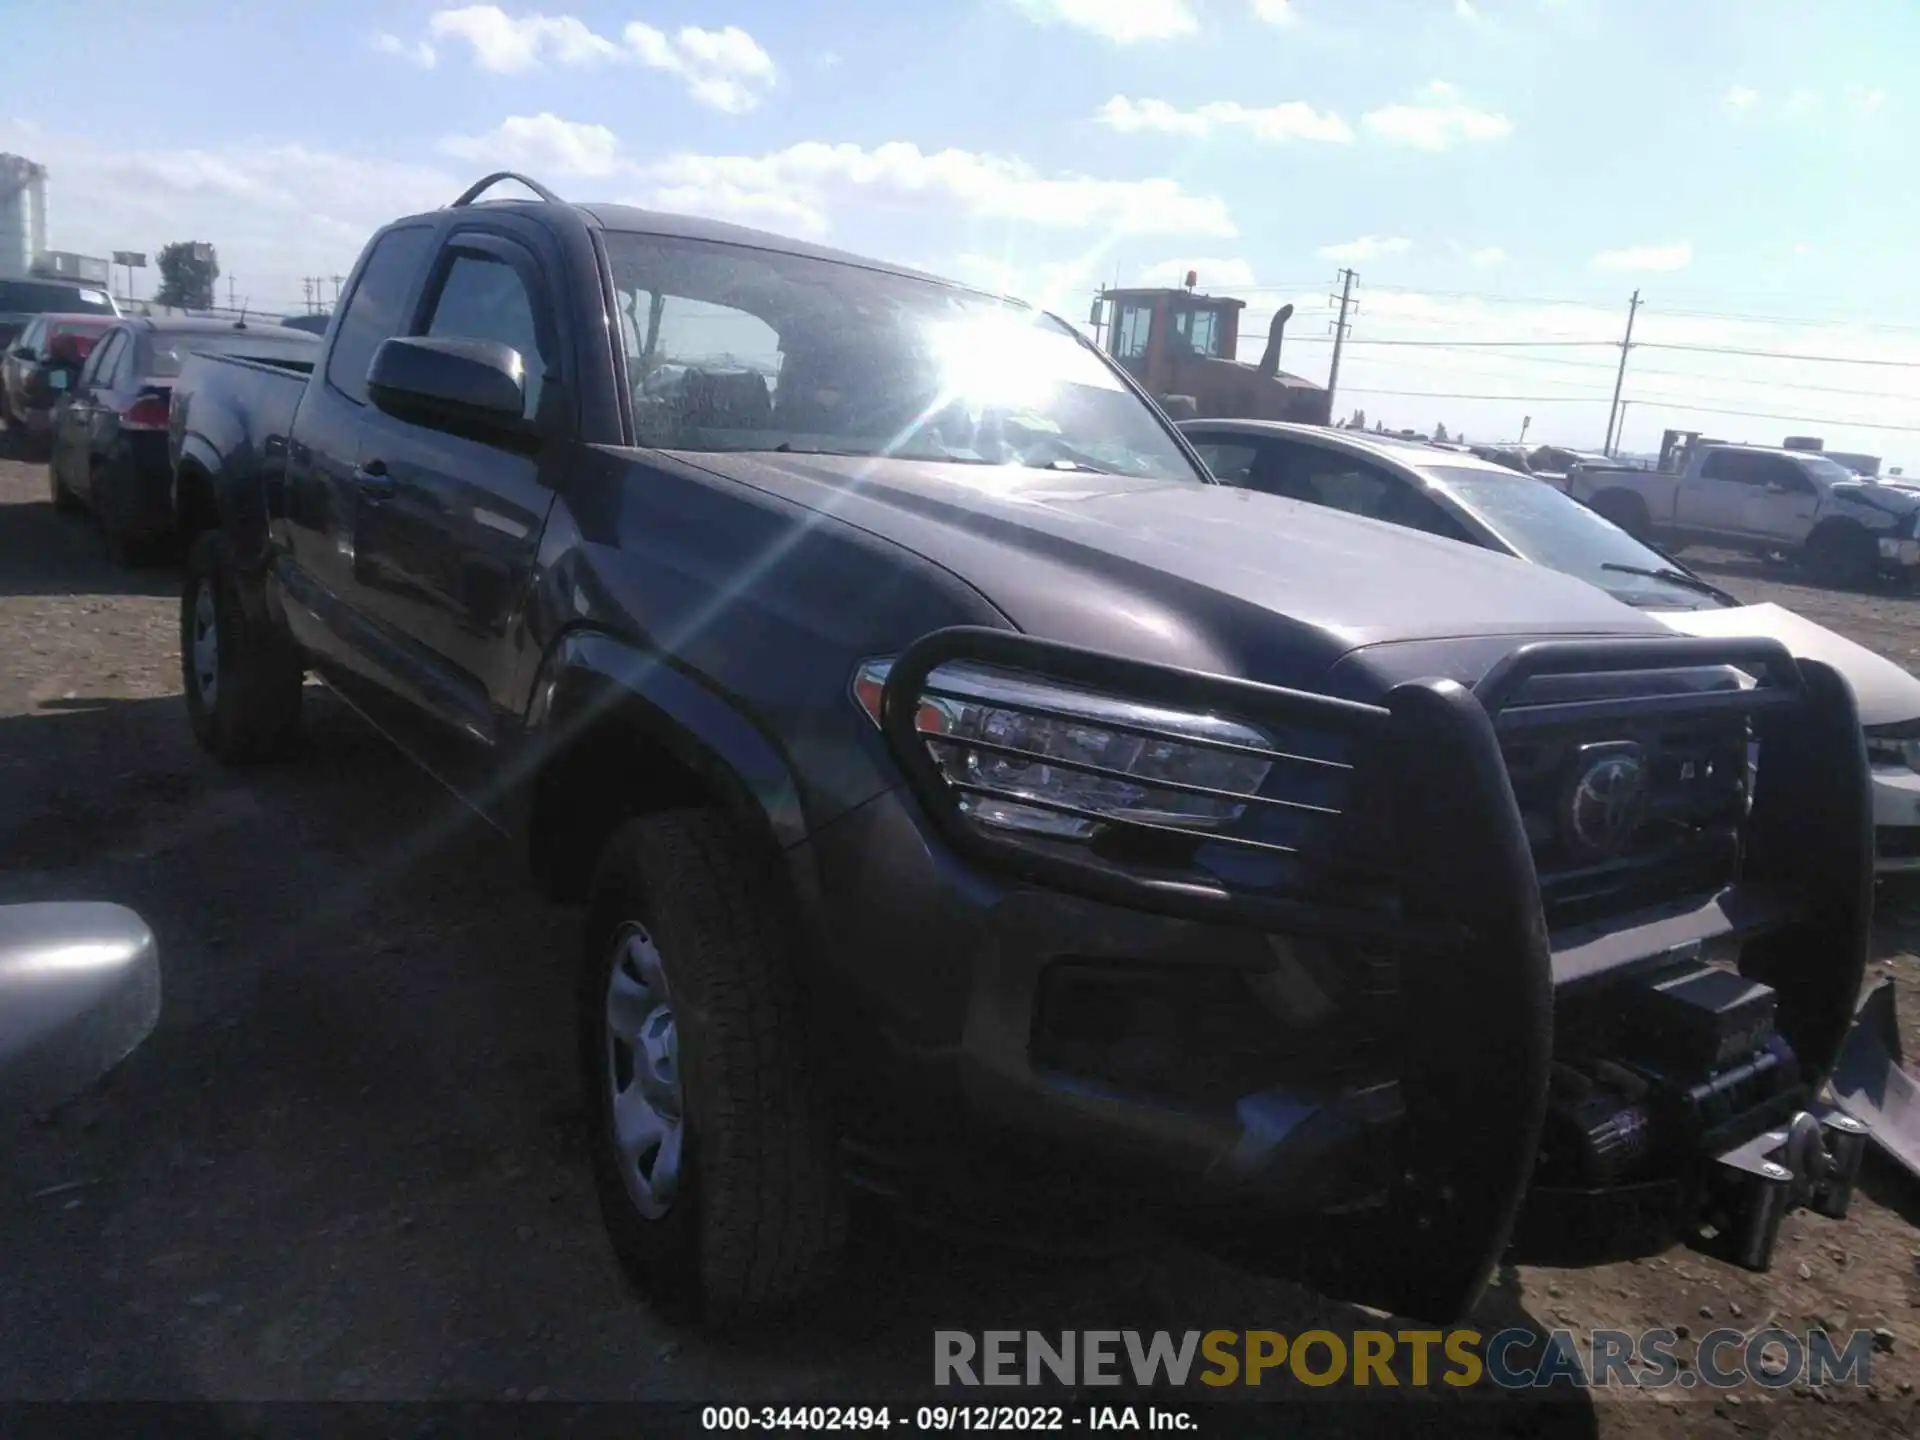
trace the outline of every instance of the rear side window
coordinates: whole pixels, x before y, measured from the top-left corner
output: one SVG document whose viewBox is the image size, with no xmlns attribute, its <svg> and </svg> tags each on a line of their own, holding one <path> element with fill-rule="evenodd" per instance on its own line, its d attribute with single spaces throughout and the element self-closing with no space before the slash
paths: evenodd
<svg viewBox="0 0 1920 1440">
<path fill-rule="evenodd" d="M 1755 472 L 1755 467 L 1750 463 L 1751 457 L 1739 451 L 1727 450 L 1718 450 L 1709 453 L 1702 464 L 1700 474 L 1702 479 L 1713 479 L 1732 483 L 1749 484 L 1760 483 L 1760 478 Z"/>
<path fill-rule="evenodd" d="M 113 363 L 116 353 L 128 343 L 126 331 L 113 331 L 92 351 L 82 372 L 79 383 L 83 385 L 100 384 Z"/>
<path fill-rule="evenodd" d="M 361 405 L 367 403 L 366 377 L 373 353 L 382 342 L 403 330 L 406 318 L 403 308 L 415 277 L 422 267 L 432 236 L 432 227 L 422 225 L 397 228 L 381 236 L 368 256 L 336 330 L 326 369 L 326 380 L 343 395 Z"/>
<path fill-rule="evenodd" d="M 35 320 L 22 330 L 15 343 L 17 348 L 29 350 L 37 357 L 41 354 L 41 343 L 44 337 L 45 321 Z"/>
</svg>

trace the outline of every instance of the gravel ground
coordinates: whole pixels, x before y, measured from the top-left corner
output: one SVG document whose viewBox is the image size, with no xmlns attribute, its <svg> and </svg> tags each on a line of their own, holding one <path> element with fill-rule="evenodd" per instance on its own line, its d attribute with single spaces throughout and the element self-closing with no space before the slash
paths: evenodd
<svg viewBox="0 0 1920 1440">
<path fill-rule="evenodd" d="M 139 907 L 161 938 L 167 998 L 159 1032 L 104 1086 L 57 1115 L 0 1138 L 0 1399 L 674 1399 L 783 1395 L 844 1402 L 923 1387 L 934 1328 L 1367 1328 L 1370 1318 L 1173 1246 L 1099 1263 L 1040 1262 L 883 1226 L 861 1237 L 853 1283 L 823 1312 L 780 1334 L 724 1348 L 665 1327 L 622 1287 L 594 1215 L 569 1049 L 574 917 L 532 898 L 511 853 L 320 689 L 312 691 L 313 751 L 303 762 L 235 776 L 193 746 L 179 698 L 173 573 L 113 571 L 87 521 L 53 513 L 42 467 L 0 457 L 0 627 L 10 642 L 0 684 L 0 898 L 112 898 Z M 1590 1271 L 1510 1271 L 1487 1300 L 1479 1325 L 1594 1326 L 1887 1327 L 1871 1396 L 1621 1397 L 1557 1407 L 1581 1432 L 1623 1436 L 1912 1432 L 1920 1332 L 1920 1200 L 1876 1166 L 1848 1224 L 1802 1214 L 1788 1222 L 1773 1273 L 1757 1277 L 1686 1251 Z M 1920 653 L 1920 601 L 1801 589 L 1730 557 L 1705 557 L 1730 588 L 1798 609 L 1911 666 Z M 1888 896 L 1876 969 L 1901 984 L 1909 1053 L 1920 1053 L 1920 906 Z"/>
</svg>

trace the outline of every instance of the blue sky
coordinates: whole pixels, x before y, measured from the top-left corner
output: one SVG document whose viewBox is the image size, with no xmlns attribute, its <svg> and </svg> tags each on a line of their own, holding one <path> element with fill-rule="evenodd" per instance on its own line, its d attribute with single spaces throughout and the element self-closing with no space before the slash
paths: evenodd
<svg viewBox="0 0 1920 1440">
<path fill-rule="evenodd" d="M 1362 304 L 1342 374 L 1342 403 L 1391 422 L 1508 436 L 1531 414 L 1534 435 L 1597 442 L 1617 351 L 1464 344 L 1467 340 L 1617 339 L 1632 290 L 1646 295 L 1638 339 L 1920 362 L 1920 315 L 1909 264 L 1920 196 L 1912 181 L 1920 7 L 1902 0 L 916 0 L 903 4 L 557 0 L 549 9 L 390 3 L 93 5 L 85 28 L 33 0 L 1 0 L 0 145 L 50 165 L 53 245 L 95 253 L 194 237 L 215 242 L 235 290 L 259 306 L 299 308 L 302 275 L 346 273 L 367 230 L 396 214 L 440 203 L 495 162 L 529 169 L 565 194 L 719 214 L 1019 291 L 1082 320 L 1095 284 L 1200 274 L 1202 288 L 1246 297 L 1250 335 L 1282 300 L 1299 306 L 1287 368 L 1324 379 L 1326 291 L 1343 263 L 1359 272 Z M 1854 366 L 1639 349 L 1628 370 L 1628 442 L 1643 446 L 1666 423 L 1754 440 L 1811 430 L 1837 446 L 1920 459 L 1920 365 Z"/>
</svg>

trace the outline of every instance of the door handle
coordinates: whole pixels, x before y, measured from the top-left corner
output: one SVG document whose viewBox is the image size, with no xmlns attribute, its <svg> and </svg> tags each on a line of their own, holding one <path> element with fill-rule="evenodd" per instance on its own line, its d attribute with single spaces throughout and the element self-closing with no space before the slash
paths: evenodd
<svg viewBox="0 0 1920 1440">
<path fill-rule="evenodd" d="M 396 483 L 388 471 L 385 462 L 376 458 L 355 467 L 354 477 L 361 494 L 366 499 L 376 501 L 389 498 L 395 493 Z"/>
</svg>

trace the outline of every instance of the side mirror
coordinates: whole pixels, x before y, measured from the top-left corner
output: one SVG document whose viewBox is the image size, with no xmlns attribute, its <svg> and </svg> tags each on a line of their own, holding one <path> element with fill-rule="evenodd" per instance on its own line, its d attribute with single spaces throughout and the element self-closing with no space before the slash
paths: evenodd
<svg viewBox="0 0 1920 1440">
<path fill-rule="evenodd" d="M 369 396 L 378 408 L 399 418 L 460 433 L 526 433 L 524 361 L 518 351 L 500 342 L 467 338 L 397 337 L 384 341 L 374 352 L 367 377 Z"/>
<path fill-rule="evenodd" d="M 97 901 L 0 905 L 0 1114 L 39 1114 L 68 1099 L 105 1074 L 148 1037 L 158 1021 L 161 989 L 157 941 L 141 917 L 125 907 Z"/>
<path fill-rule="evenodd" d="M 10 348 L 9 354 L 11 358 L 29 361 L 36 361 L 39 355 L 29 346 L 21 345 Z"/>
</svg>

